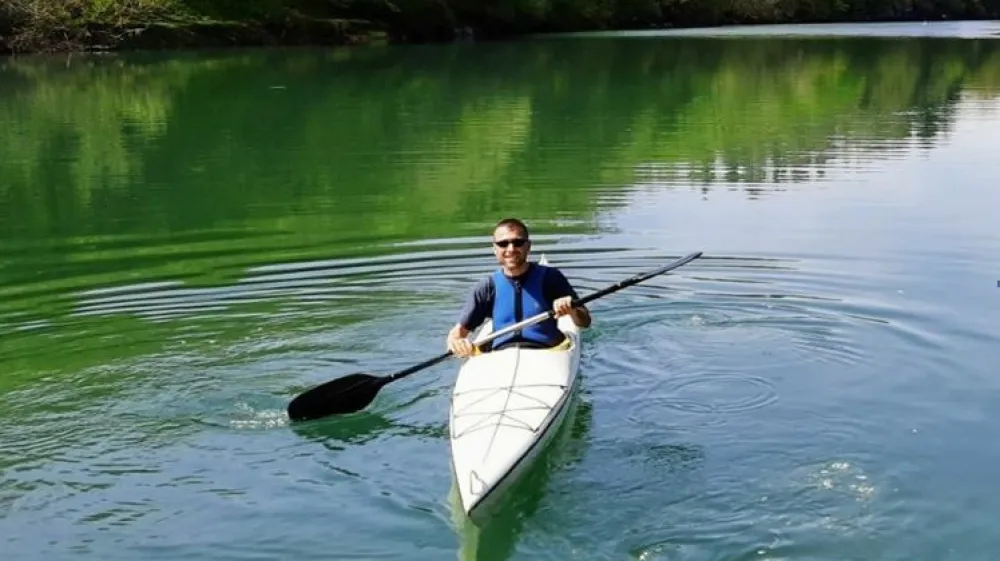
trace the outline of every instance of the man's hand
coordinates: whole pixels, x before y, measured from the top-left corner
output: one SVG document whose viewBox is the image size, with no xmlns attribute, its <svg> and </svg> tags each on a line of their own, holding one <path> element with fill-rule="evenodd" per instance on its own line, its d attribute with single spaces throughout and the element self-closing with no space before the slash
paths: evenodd
<svg viewBox="0 0 1000 561">
<path fill-rule="evenodd" d="M 456 356 L 460 358 L 465 358 L 471 356 L 475 353 L 475 346 L 466 338 L 449 338 L 447 341 L 447 348 Z"/>
<path fill-rule="evenodd" d="M 572 297 L 567 296 L 555 300 L 553 303 L 553 309 L 556 317 L 558 317 L 572 313 Z"/>
<path fill-rule="evenodd" d="M 565 315 L 570 315 L 576 325 L 585 328 L 590 326 L 591 322 L 589 311 L 583 306 L 575 308 L 572 305 L 572 296 L 568 296 L 557 299 L 553 303 L 553 309 L 556 318 Z"/>
<path fill-rule="evenodd" d="M 465 358 L 475 353 L 475 348 L 471 341 L 468 340 L 469 330 L 458 324 L 450 330 L 446 339 L 446 346 L 450 352 L 461 358 Z"/>
</svg>

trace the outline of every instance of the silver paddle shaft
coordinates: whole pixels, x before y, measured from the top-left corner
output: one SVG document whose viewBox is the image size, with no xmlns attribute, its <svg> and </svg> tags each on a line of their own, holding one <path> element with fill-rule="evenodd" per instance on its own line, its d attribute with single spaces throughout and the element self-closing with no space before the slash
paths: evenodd
<svg viewBox="0 0 1000 561">
<path fill-rule="evenodd" d="M 478 347 L 495 339 L 516 331 L 522 330 L 524 328 L 543 321 L 554 315 L 554 311 L 547 311 L 536 315 L 495 332 L 491 333 L 478 340 L 473 344 Z"/>
</svg>

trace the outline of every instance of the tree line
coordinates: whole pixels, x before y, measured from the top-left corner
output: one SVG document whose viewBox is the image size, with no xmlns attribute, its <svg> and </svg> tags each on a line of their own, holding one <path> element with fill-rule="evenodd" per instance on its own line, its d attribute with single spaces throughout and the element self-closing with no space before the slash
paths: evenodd
<svg viewBox="0 0 1000 561">
<path fill-rule="evenodd" d="M 528 33 L 641 28 L 663 28 L 741 24 L 943 20 L 1000 18 L 1000 0 L 497 0 L 489 2 L 478 0 L 117 0 L 0 0 L 0 51 L 66 50 L 88 48 L 169 47 L 209 44 L 314 43 L 347 43 L 381 36 L 395 42 L 444 41 L 465 37 L 496 38 Z"/>
</svg>

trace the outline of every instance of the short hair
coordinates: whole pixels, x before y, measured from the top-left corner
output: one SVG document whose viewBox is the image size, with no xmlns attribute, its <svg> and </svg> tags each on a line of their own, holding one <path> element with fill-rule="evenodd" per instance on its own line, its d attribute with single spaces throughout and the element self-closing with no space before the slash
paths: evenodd
<svg viewBox="0 0 1000 561">
<path fill-rule="evenodd" d="M 515 227 L 521 230 L 524 234 L 525 238 L 530 238 L 528 227 L 520 220 L 516 218 L 504 218 L 497 223 L 494 228 L 494 232 L 498 228 L 505 226 L 509 228 L 511 227 Z"/>
</svg>

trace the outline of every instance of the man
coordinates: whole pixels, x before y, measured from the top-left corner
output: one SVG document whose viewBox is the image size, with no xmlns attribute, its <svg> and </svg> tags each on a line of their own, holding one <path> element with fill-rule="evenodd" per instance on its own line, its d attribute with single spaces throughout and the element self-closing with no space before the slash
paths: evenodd
<svg viewBox="0 0 1000 561">
<path fill-rule="evenodd" d="M 552 309 L 558 318 L 569 313 L 576 325 L 586 329 L 591 323 L 591 316 L 586 307 L 571 307 L 571 301 L 579 297 L 562 272 L 557 269 L 528 261 L 531 245 L 528 229 L 519 219 L 505 218 L 496 225 L 493 234 L 493 250 L 500 267 L 493 273 L 479 282 L 470 294 L 457 323 L 449 332 L 446 340 L 447 348 L 458 357 L 469 357 L 476 351 L 467 336 L 489 317 L 493 322 L 493 331 L 497 331 L 507 326 Z M 555 319 L 548 319 L 523 330 L 495 339 L 487 350 L 498 350 L 506 346 L 517 345 L 534 348 L 547 348 L 559 345 L 566 337 L 559 329 Z"/>
</svg>

